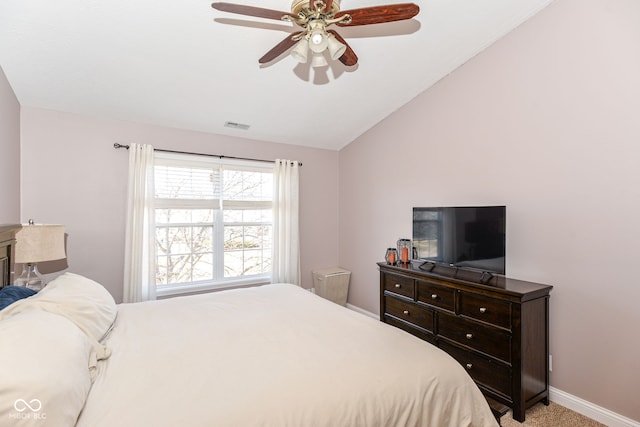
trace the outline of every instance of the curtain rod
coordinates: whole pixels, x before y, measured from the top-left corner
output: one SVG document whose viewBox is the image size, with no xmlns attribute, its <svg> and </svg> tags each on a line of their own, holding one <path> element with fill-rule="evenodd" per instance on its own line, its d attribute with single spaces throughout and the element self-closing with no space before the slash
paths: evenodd
<svg viewBox="0 0 640 427">
<path fill-rule="evenodd" d="M 201 153 L 190 152 L 180 151 L 161 149 L 155 149 L 154 147 L 154 151 L 178 154 L 197 155 L 211 157 L 216 157 L 220 159 L 226 159 L 243 160 L 263 162 L 271 163 L 275 163 L 275 161 L 271 160 L 258 159 L 250 158 L 239 157 L 220 155 Z M 117 143 L 114 143 L 114 148 L 118 149 L 121 148 L 129 149 L 129 145 L 125 145 Z M 302 161 L 297 164 L 302 168 Z"/>
</svg>

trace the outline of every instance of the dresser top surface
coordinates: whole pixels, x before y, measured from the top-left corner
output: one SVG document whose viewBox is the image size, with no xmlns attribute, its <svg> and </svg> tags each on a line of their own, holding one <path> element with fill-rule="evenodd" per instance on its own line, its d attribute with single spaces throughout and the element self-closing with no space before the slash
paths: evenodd
<svg viewBox="0 0 640 427">
<path fill-rule="evenodd" d="M 378 265 L 382 271 L 411 276 L 417 279 L 423 279 L 440 280 L 457 284 L 468 287 L 486 291 L 496 291 L 520 297 L 530 298 L 548 294 L 554 286 L 510 278 L 500 275 L 454 267 L 444 266 L 435 266 L 430 262 L 427 270 L 420 269 L 420 263 L 415 263 L 391 265 L 381 261 Z"/>
<path fill-rule="evenodd" d="M 0 224 L 0 241 L 2 241 L 9 240 L 14 238 L 14 234 L 21 228 L 21 224 Z"/>
</svg>

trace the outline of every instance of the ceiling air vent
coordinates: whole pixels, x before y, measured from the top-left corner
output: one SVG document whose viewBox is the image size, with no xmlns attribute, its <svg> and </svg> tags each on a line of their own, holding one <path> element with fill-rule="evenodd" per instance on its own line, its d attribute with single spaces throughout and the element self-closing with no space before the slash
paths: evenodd
<svg viewBox="0 0 640 427">
<path fill-rule="evenodd" d="M 250 127 L 250 125 L 234 122 L 227 121 L 224 126 L 226 127 L 243 130 L 248 130 Z"/>
</svg>

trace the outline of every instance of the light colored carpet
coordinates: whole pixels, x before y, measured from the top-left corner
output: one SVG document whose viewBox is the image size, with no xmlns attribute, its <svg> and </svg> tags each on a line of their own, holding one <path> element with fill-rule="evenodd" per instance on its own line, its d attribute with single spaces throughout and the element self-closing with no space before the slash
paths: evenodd
<svg viewBox="0 0 640 427">
<path fill-rule="evenodd" d="M 541 403 L 535 405 L 526 411 L 525 423 L 520 423 L 513 420 L 511 410 L 500 419 L 502 427 L 517 427 L 521 426 L 544 427 L 606 427 L 606 426 L 587 417 L 555 403 L 551 401 L 549 407 Z"/>
</svg>

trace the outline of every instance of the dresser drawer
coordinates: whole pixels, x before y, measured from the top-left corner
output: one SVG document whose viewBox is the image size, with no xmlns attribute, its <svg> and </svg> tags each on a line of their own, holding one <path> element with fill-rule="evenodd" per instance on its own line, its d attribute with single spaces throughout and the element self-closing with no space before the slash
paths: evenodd
<svg viewBox="0 0 640 427">
<path fill-rule="evenodd" d="M 405 296 L 409 298 L 414 299 L 414 279 L 398 275 L 384 274 L 383 277 L 384 282 L 383 286 L 385 291 L 391 292 L 400 295 Z"/>
<path fill-rule="evenodd" d="M 501 300 L 483 295 L 462 291 L 461 290 L 459 304 L 459 314 L 500 326 L 504 328 L 511 329 L 511 303 L 507 301 Z"/>
<path fill-rule="evenodd" d="M 385 313 L 413 324 L 433 333 L 433 322 L 434 316 L 432 311 L 426 308 L 418 306 L 414 303 L 397 299 L 389 296 L 385 296 Z"/>
<path fill-rule="evenodd" d="M 511 335 L 503 330 L 467 319 L 443 313 L 439 313 L 437 334 L 464 345 L 507 362 L 511 364 Z"/>
<path fill-rule="evenodd" d="M 489 358 L 480 356 L 449 343 L 441 340 L 438 346 L 445 351 L 460 363 L 467 371 L 476 382 L 507 397 L 511 396 L 511 368 L 498 363 Z"/>
<path fill-rule="evenodd" d="M 446 310 L 453 311 L 454 309 L 455 291 L 452 287 L 447 287 L 426 281 L 419 280 L 416 282 L 417 296 L 417 300 L 421 302 L 442 308 Z"/>
<path fill-rule="evenodd" d="M 435 336 L 431 331 L 427 331 L 416 327 L 412 324 L 401 321 L 385 313 L 384 322 L 390 325 L 394 326 L 407 332 L 423 340 L 435 345 Z"/>
</svg>

